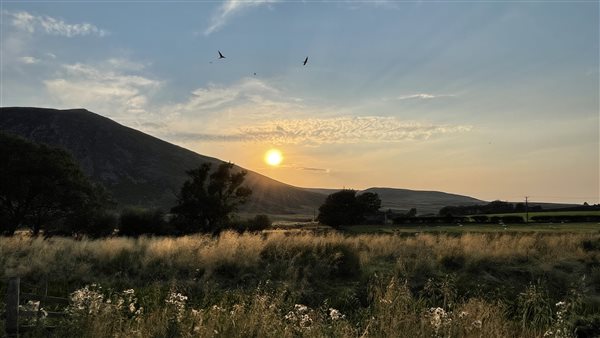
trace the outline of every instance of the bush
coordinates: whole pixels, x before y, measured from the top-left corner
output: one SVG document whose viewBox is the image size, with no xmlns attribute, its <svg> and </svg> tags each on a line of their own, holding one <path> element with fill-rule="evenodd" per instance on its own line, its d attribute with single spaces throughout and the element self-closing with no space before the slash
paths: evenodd
<svg viewBox="0 0 600 338">
<path fill-rule="evenodd" d="M 479 223 L 485 223 L 489 222 L 489 217 L 484 215 L 477 215 L 475 216 L 471 216 L 471 218 L 474 222 Z"/>
<path fill-rule="evenodd" d="M 242 230 L 239 232 L 251 231 L 249 232 L 254 232 L 261 231 L 270 227 L 272 223 L 271 219 L 266 215 L 257 215 L 253 218 L 246 221 L 239 230 Z"/>
<path fill-rule="evenodd" d="M 115 215 L 109 212 L 101 210 L 85 210 L 85 211 L 72 215 L 63 220 L 56 221 L 47 225 L 44 233 L 44 237 L 82 235 L 85 235 L 91 238 L 99 238 L 108 236 L 112 234 L 117 226 L 117 219 Z"/>
<path fill-rule="evenodd" d="M 119 235 L 135 237 L 142 235 L 165 235 L 169 233 L 165 219 L 165 213 L 157 209 L 153 210 L 141 209 L 126 209 L 120 214 L 119 225 Z"/>
</svg>

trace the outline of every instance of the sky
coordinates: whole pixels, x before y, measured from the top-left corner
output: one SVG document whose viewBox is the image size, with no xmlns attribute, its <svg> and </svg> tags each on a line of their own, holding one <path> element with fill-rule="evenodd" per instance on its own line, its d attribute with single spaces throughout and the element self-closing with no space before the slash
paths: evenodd
<svg viewBox="0 0 600 338">
<path fill-rule="evenodd" d="M 266 1 L 1 1 L 0 105 L 63 108 L 84 108 L 198 153 L 231 162 L 289 184 L 302 187 L 366 189 L 373 186 L 452 192 L 487 200 L 520 200 L 578 203 L 600 203 L 599 132 L 599 57 L 600 3 L 596 1 Z M 278 167 L 266 164 L 263 155 L 272 148 L 280 149 L 284 159 Z M 227 58 L 218 59 L 218 50 Z"/>
</svg>

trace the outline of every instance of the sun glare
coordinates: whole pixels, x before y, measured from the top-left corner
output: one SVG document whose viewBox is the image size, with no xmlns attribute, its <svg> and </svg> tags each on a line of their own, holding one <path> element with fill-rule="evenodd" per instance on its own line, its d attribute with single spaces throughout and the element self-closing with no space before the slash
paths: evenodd
<svg viewBox="0 0 600 338">
<path fill-rule="evenodd" d="M 272 166 L 277 166 L 282 162 L 283 158 L 282 154 L 279 150 L 275 149 L 270 149 L 272 150 L 267 151 L 264 158 L 266 163 Z"/>
</svg>

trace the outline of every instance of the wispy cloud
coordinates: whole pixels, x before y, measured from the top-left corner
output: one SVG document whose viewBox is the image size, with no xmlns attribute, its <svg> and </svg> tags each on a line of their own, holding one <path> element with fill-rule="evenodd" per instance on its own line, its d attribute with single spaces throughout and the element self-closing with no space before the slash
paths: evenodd
<svg viewBox="0 0 600 338">
<path fill-rule="evenodd" d="M 244 78 L 239 81 L 228 86 L 212 84 L 194 90 L 188 99 L 183 102 L 163 108 L 163 116 L 169 115 L 173 117 L 188 116 L 201 116 L 204 121 L 202 126 L 206 131 L 209 126 L 214 126 L 217 130 L 222 130 L 221 122 L 229 124 L 252 123 L 263 120 L 276 118 L 284 114 L 290 114 L 302 111 L 301 103 L 293 97 L 289 97 L 267 82 L 256 78 Z M 186 129 L 190 125 L 181 127 Z M 212 121 L 207 124 L 207 120 Z"/>
<path fill-rule="evenodd" d="M 40 62 L 40 60 L 34 57 L 30 56 L 24 56 L 19 58 L 19 61 L 25 64 L 35 64 L 39 62 Z"/>
<path fill-rule="evenodd" d="M 418 94 L 403 95 L 396 98 L 398 100 L 416 100 L 423 99 L 423 100 L 439 98 L 448 97 L 453 97 L 456 95 L 446 94 L 438 94 L 420 93 L 416 93 Z"/>
<path fill-rule="evenodd" d="M 325 173 L 329 173 L 330 171 L 330 169 L 319 168 L 305 167 L 298 167 L 297 169 L 305 171 L 321 172 Z"/>
<path fill-rule="evenodd" d="M 302 144 L 306 145 L 333 144 L 380 143 L 398 142 L 408 140 L 423 140 L 438 135 L 453 133 L 468 132 L 473 128 L 468 125 L 442 125 L 426 124 L 418 122 L 405 122 L 393 117 L 369 116 L 365 117 L 344 117 L 324 119 L 315 118 L 278 120 L 238 128 L 238 130 L 231 133 L 218 134 L 198 133 L 177 133 L 172 137 L 185 141 L 198 140 L 228 142 L 265 142 L 273 144 Z"/>
<path fill-rule="evenodd" d="M 63 65 L 55 78 L 44 81 L 45 88 L 51 96 L 63 106 L 74 107 L 85 107 L 91 110 L 117 118 L 121 120 L 133 117 L 137 114 L 147 113 L 146 108 L 149 94 L 160 86 L 160 82 L 115 66 L 108 62 L 96 65 L 84 64 L 80 63 Z"/>
<path fill-rule="evenodd" d="M 210 24 L 206 30 L 204 31 L 204 35 L 209 35 L 223 27 L 226 23 L 231 17 L 245 9 L 253 7 L 257 7 L 263 5 L 277 2 L 280 0 L 225 0 L 212 16 L 210 20 Z"/>
<path fill-rule="evenodd" d="M 89 23 L 79 23 L 73 24 L 67 23 L 63 20 L 48 16 L 37 16 L 25 11 L 10 11 L 4 10 L 1 14 L 9 17 L 11 25 L 18 29 L 29 33 L 42 32 L 48 34 L 69 37 L 93 35 L 101 37 L 108 35 L 108 31 L 101 29 L 94 25 Z"/>
</svg>

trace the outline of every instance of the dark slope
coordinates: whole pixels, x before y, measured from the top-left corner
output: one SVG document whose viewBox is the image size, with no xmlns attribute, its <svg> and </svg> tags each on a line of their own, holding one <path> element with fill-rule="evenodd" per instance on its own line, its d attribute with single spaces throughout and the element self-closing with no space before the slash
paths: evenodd
<svg viewBox="0 0 600 338">
<path fill-rule="evenodd" d="M 0 130 L 21 136 L 34 141 L 64 148 L 71 152 L 81 165 L 84 171 L 92 178 L 103 183 L 113 194 L 120 206 L 132 205 L 168 208 L 174 204 L 175 196 L 186 177 L 185 171 L 206 162 L 217 164 L 222 162 L 215 158 L 204 156 L 119 124 L 109 119 L 83 109 L 62 110 L 38 108 L 9 107 L 0 109 Z M 245 208 L 248 212 L 281 214 L 296 213 L 312 214 L 314 208 L 319 206 L 325 198 L 322 194 L 310 192 L 279 182 L 254 172 L 249 171 L 246 182 L 254 190 L 253 199 Z"/>
<path fill-rule="evenodd" d="M 419 214 L 436 213 L 442 208 L 446 206 L 472 205 L 479 204 L 486 204 L 487 202 L 466 196 L 436 191 L 424 191 L 403 189 L 383 188 L 379 188 L 375 187 L 364 190 L 363 192 L 368 192 L 377 193 L 382 200 L 382 207 L 385 211 L 386 209 L 401 210 L 406 210 L 412 208 L 416 208 Z"/>
<path fill-rule="evenodd" d="M 486 204 L 487 202 L 467 196 L 435 191 L 425 191 L 404 189 L 372 187 L 358 192 L 360 193 L 367 192 L 377 193 L 382 201 L 382 210 L 386 210 L 391 209 L 397 211 L 407 211 L 412 208 L 417 208 L 418 214 L 426 214 L 433 213 L 437 214 L 440 209 L 446 206 L 455 206 L 481 204 Z M 319 193 L 327 195 L 340 190 L 338 189 L 307 188 L 308 191 Z"/>
</svg>

